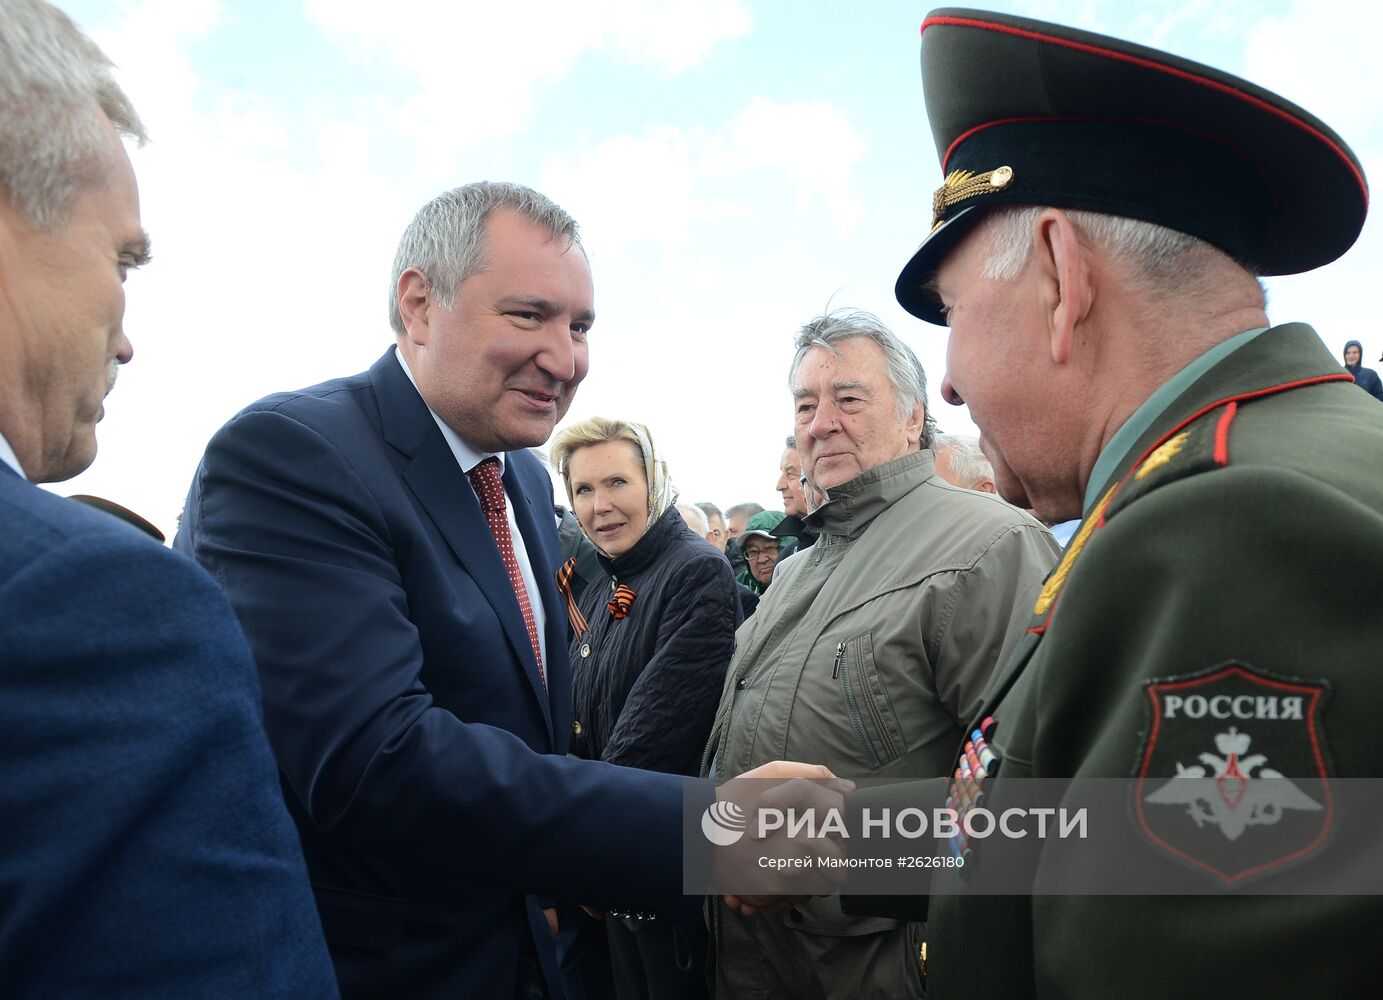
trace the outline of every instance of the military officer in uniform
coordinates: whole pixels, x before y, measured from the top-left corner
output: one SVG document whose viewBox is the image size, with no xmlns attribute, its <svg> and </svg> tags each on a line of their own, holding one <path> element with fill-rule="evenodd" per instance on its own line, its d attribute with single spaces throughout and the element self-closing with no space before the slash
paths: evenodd
<svg viewBox="0 0 1383 1000">
<path fill-rule="evenodd" d="M 951 868 L 933 876 L 931 897 L 847 900 L 847 907 L 929 919 L 925 961 L 931 997 L 1360 996 L 1375 989 L 1383 910 L 1379 895 L 1310 895 L 1311 867 L 1361 831 L 1322 791 L 1324 778 L 1380 776 L 1383 617 L 1358 614 L 1360 602 L 1383 592 L 1383 464 L 1357 458 L 1383 454 L 1383 413 L 1352 386 L 1310 326 L 1269 324 L 1260 276 L 1310 271 L 1344 254 L 1362 228 L 1369 193 L 1358 159 L 1333 131 L 1304 110 L 1244 80 L 1141 46 L 1024 18 L 950 8 L 930 14 L 922 29 L 923 88 L 945 180 L 935 194 L 931 229 L 897 281 L 898 301 L 921 320 L 950 326 L 945 399 L 969 405 L 1003 496 L 1048 521 L 1084 518 L 1036 603 L 1026 640 L 992 682 L 944 794 L 960 804 L 986 794 L 997 808 L 1023 778 L 1127 778 L 1130 849 L 1122 863 L 1153 880 L 1203 880 L 1204 895 L 982 895 L 960 891 L 983 870 L 988 844 L 975 845 L 973 873 Z M 1265 846 L 1266 812 L 1242 804 L 1273 795 L 1301 834 L 1288 848 Z M 864 806 L 920 802 L 930 790 L 897 786 L 850 796 L 855 824 Z M 1048 847 L 1033 846 L 1040 880 Z"/>
</svg>

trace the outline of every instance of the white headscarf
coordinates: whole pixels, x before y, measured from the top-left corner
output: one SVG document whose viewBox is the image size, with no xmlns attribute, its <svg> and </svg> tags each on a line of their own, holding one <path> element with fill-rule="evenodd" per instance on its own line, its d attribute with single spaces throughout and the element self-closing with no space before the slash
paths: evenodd
<svg viewBox="0 0 1383 1000">
<path fill-rule="evenodd" d="M 679 494 L 671 481 L 666 463 L 657 452 L 650 433 L 646 426 L 629 420 L 628 425 L 637 437 L 648 485 L 649 505 L 649 527 L 658 520 L 666 510 L 676 502 Z"/>
</svg>

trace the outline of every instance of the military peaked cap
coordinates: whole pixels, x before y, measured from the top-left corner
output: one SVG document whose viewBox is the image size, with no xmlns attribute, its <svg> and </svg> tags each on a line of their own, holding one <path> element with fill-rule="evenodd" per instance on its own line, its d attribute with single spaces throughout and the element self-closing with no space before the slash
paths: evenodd
<svg viewBox="0 0 1383 1000">
<path fill-rule="evenodd" d="M 1260 275 L 1300 273 L 1335 260 L 1354 243 L 1363 225 L 1369 197 L 1359 159 L 1331 129 L 1303 109 L 1244 80 L 1150 48 L 1054 24 L 982 11 L 940 8 L 922 24 L 921 62 L 926 106 L 945 181 L 934 195 L 931 230 L 898 278 L 895 295 L 906 310 L 931 323 L 945 323 L 929 283 L 946 254 L 990 207 L 1007 204 L 1083 209 L 1152 222 L 1206 240 Z"/>
</svg>

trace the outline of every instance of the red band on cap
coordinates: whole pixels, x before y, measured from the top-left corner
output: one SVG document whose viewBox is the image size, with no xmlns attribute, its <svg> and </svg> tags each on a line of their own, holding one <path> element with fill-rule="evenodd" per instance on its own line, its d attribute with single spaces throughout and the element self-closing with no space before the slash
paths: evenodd
<svg viewBox="0 0 1383 1000">
<path fill-rule="evenodd" d="M 1366 207 L 1369 199 L 1368 187 L 1361 171 L 1339 145 L 1319 130 L 1284 110 L 1223 83 L 1136 56 L 1089 44 L 1061 38 L 1010 26 L 994 24 L 969 18 L 947 17 L 927 18 L 921 26 L 921 34 L 934 25 L 968 27 L 993 31 L 1047 43 L 1132 64 L 1207 87 L 1255 106 L 1291 124 L 1324 144 L 1341 159 L 1358 182 Z"/>
</svg>

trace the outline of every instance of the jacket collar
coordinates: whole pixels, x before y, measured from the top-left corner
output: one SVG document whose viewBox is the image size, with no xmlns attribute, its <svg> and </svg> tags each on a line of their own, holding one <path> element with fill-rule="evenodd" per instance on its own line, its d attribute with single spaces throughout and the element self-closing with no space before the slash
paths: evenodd
<svg viewBox="0 0 1383 1000">
<path fill-rule="evenodd" d="M 1137 462 L 1175 427 L 1217 404 L 1234 398 L 1274 392 L 1294 384 L 1342 374 L 1341 366 L 1327 350 L 1311 326 L 1304 324 L 1287 324 L 1271 328 L 1219 361 L 1172 401 L 1135 442 L 1108 480 L 1110 484 L 1120 482 Z"/>
<path fill-rule="evenodd" d="M 805 519 L 806 525 L 823 536 L 829 535 L 852 539 L 863 533 L 875 517 L 890 507 L 902 497 L 933 476 L 935 471 L 934 454 L 930 449 L 915 452 L 868 470 L 853 479 L 829 490 L 830 499 Z"/>
<path fill-rule="evenodd" d="M 609 576 L 616 580 L 626 580 L 645 569 L 659 559 L 677 536 L 681 535 L 686 524 L 674 506 L 670 506 L 657 521 L 653 523 L 630 549 L 613 560 L 596 551 L 601 566 Z"/>
</svg>

